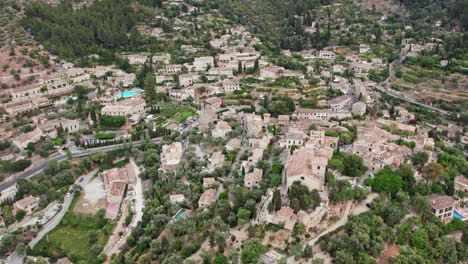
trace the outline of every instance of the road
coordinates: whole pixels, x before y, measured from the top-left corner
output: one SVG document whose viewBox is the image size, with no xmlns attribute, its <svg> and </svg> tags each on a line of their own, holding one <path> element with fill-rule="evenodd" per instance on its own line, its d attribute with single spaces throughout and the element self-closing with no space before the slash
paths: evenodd
<svg viewBox="0 0 468 264">
<path fill-rule="evenodd" d="M 408 98 L 398 92 L 389 90 L 385 88 L 379 84 L 376 87 L 376 89 L 383 93 L 385 93 L 389 95 L 390 96 L 406 101 L 410 103 L 436 111 L 443 114 L 449 114 L 449 112 L 443 110 L 438 108 L 421 103 L 411 98 Z M 390 86 L 392 80 L 395 80 L 395 74 L 398 68 L 402 61 L 406 60 L 406 55 L 407 54 L 402 51 L 399 58 L 392 61 L 389 66 L 389 77 L 382 83 L 384 83 L 388 86 Z"/>
<path fill-rule="evenodd" d="M 415 100 L 404 96 L 399 93 L 392 91 L 383 87 L 377 84 L 376 89 L 393 97 L 398 98 L 402 100 L 406 101 L 413 104 L 427 108 L 431 110 L 437 111 L 437 112 L 445 114 L 449 114 L 450 113 L 446 111 L 435 107 L 431 106 L 418 102 Z"/>
<path fill-rule="evenodd" d="M 347 224 L 348 220 L 348 216 L 350 212 L 353 203 L 352 199 L 351 201 L 347 201 L 345 212 L 343 218 L 342 218 L 337 222 L 314 238 L 310 241 L 309 240 L 308 244 L 313 247 L 318 240 L 322 237 L 328 234 Z"/>
<path fill-rule="evenodd" d="M 13 179 L 1 185 L 0 186 L 0 192 L 1 192 L 10 187 L 14 185 L 18 179 L 27 179 L 32 177 L 44 169 L 50 159 L 43 162 L 36 166 L 20 174 Z M 87 149 L 85 150 L 72 152 L 72 158 L 79 157 L 88 156 L 93 152 L 97 150 L 108 151 L 116 150 L 122 147 L 124 143 L 120 144 Z M 60 161 L 67 159 L 67 154 L 61 154 L 50 158 L 55 160 Z M 151 140 L 154 144 L 160 142 L 161 138 L 155 138 Z M 141 141 L 131 143 L 135 146 L 141 145 Z"/>
<path fill-rule="evenodd" d="M 51 231 L 60 223 L 62 219 L 65 215 L 69 208 L 74 198 L 75 192 L 65 196 L 62 206 L 62 210 L 58 213 L 48 222 L 44 226 L 38 233 L 36 237 L 28 244 L 30 248 L 33 248 L 45 235 Z M 83 187 L 91 180 L 98 170 L 98 168 L 79 178 L 74 183 L 80 186 Z M 83 179 L 80 183 L 81 177 Z"/>
</svg>

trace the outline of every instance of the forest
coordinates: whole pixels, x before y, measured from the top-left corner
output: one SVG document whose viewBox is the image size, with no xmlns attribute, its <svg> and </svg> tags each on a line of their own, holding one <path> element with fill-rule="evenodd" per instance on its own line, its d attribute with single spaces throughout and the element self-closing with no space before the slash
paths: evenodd
<svg viewBox="0 0 468 264">
<path fill-rule="evenodd" d="M 132 30 L 137 23 L 143 21 L 150 16 L 151 10 L 140 3 L 152 6 L 158 6 L 162 2 L 159 0 L 142 0 L 133 5 L 133 1 L 127 0 L 102 0 L 76 10 L 73 9 L 71 1 L 62 1 L 58 6 L 53 6 L 37 2 L 33 2 L 25 9 L 25 17 L 21 22 L 24 27 L 30 30 L 37 40 L 41 43 L 50 51 L 65 58 L 79 58 L 94 53 L 99 55 L 119 51 L 136 49 L 139 45 L 135 40 L 142 39 L 137 30 Z"/>
</svg>

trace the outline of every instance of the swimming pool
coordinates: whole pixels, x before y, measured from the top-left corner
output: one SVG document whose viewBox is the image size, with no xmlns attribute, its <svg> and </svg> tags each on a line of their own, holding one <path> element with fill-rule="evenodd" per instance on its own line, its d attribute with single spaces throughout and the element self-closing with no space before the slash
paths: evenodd
<svg viewBox="0 0 468 264">
<path fill-rule="evenodd" d="M 453 217 L 455 218 L 459 218 L 457 219 L 463 220 L 464 218 L 464 217 L 455 211 L 453 211 Z"/>
<path fill-rule="evenodd" d="M 130 97 L 138 93 L 140 93 L 144 91 L 140 89 L 138 89 L 136 90 L 126 91 L 122 93 L 118 93 L 120 94 L 116 95 L 116 98 L 123 98 Z"/>
</svg>

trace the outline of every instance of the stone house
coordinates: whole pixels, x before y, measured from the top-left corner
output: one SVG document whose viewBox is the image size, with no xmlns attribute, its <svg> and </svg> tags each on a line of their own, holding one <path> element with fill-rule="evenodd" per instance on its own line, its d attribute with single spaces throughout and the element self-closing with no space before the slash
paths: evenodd
<svg viewBox="0 0 468 264">
<path fill-rule="evenodd" d="M 222 120 L 219 120 L 212 131 L 212 136 L 215 137 L 219 137 L 223 138 L 227 136 L 228 133 L 232 131 L 232 129 L 230 125 L 226 122 Z"/>
<path fill-rule="evenodd" d="M 179 164 L 181 160 L 183 152 L 182 146 L 182 142 L 175 142 L 169 145 L 163 145 L 162 149 L 161 158 L 162 169 L 167 170 L 175 170 Z"/>
<path fill-rule="evenodd" d="M 31 214 L 39 205 L 39 197 L 29 196 L 15 202 L 13 205 L 13 214 L 15 215 L 20 211 L 24 211 L 26 214 L 27 215 Z"/>
<path fill-rule="evenodd" d="M 204 208 L 217 201 L 217 190 L 215 189 L 208 189 L 201 195 L 199 199 L 198 204 L 200 208 Z"/>
<path fill-rule="evenodd" d="M 259 184 L 262 179 L 263 174 L 263 170 L 261 169 L 255 168 L 253 172 L 249 173 L 246 174 L 244 178 L 244 184 L 245 186 L 250 188 L 259 187 Z"/>
</svg>

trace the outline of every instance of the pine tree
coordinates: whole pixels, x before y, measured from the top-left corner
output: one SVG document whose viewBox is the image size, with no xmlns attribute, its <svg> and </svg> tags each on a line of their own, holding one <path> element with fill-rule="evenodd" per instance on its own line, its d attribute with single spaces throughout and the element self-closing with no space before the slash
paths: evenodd
<svg viewBox="0 0 468 264">
<path fill-rule="evenodd" d="M 272 202 L 270 202 L 274 205 L 272 206 L 275 211 L 276 211 L 280 210 L 282 206 L 282 202 L 281 195 L 279 189 L 275 189 L 274 194 L 273 192 Z"/>
</svg>

